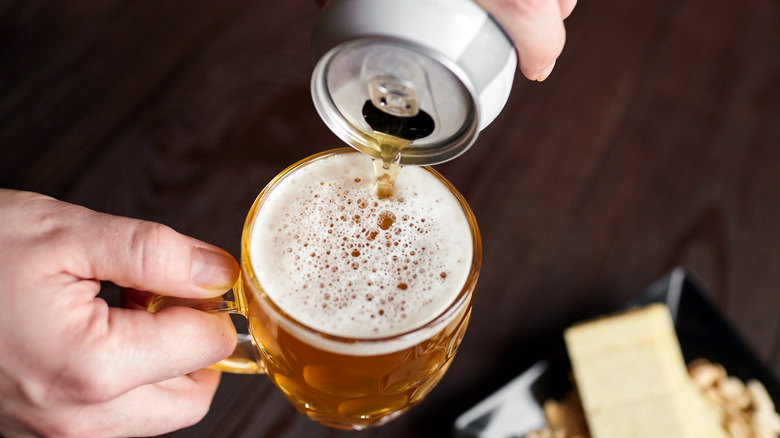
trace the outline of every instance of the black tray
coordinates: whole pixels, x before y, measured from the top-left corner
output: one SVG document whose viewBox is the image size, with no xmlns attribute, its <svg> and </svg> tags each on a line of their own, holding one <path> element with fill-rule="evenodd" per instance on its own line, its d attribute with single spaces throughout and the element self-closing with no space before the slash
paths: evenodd
<svg viewBox="0 0 780 438">
<path fill-rule="evenodd" d="M 744 380 L 757 379 L 763 383 L 776 406 L 780 405 L 780 382 L 746 345 L 732 327 L 689 277 L 683 269 L 678 268 L 649 287 L 635 299 L 628 302 L 626 308 L 657 302 L 665 302 L 671 311 L 685 361 L 689 362 L 697 358 L 706 358 L 725 367 L 729 374 Z M 546 426 L 542 408 L 543 403 L 549 398 L 560 399 L 572 388 L 568 376 L 571 369 L 562 337 L 548 357 L 536 363 L 516 378 L 487 398 L 460 416 L 455 423 L 455 436 L 463 438 L 521 438 L 531 431 Z"/>
</svg>

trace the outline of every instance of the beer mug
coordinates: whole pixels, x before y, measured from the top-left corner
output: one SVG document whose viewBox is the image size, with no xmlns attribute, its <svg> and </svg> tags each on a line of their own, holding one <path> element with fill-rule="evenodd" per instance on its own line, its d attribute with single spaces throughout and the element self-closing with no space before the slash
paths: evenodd
<svg viewBox="0 0 780 438">
<path fill-rule="evenodd" d="M 430 168 L 416 167 L 404 168 L 391 198 L 382 200 L 376 197 L 371 158 L 348 147 L 316 154 L 289 167 L 270 182 L 259 195 L 248 213 L 241 239 L 240 276 L 233 289 L 232 299 L 186 300 L 158 295 L 148 307 L 153 312 L 174 305 L 185 305 L 206 311 L 239 313 L 248 319 L 249 334 L 240 336 L 234 355 L 212 366 L 225 372 L 266 374 L 300 412 L 325 425 L 345 429 L 361 429 L 384 424 L 423 400 L 448 369 L 466 330 L 481 261 L 481 241 L 475 218 L 465 200 L 445 178 Z"/>
</svg>

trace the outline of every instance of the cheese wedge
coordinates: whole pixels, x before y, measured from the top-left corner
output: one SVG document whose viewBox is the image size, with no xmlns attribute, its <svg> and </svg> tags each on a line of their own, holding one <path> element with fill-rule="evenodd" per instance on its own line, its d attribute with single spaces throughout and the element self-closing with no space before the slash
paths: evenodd
<svg viewBox="0 0 780 438">
<path fill-rule="evenodd" d="M 565 340 L 589 429 L 593 438 L 728 438 L 716 411 L 706 403 L 688 376 L 669 310 L 665 304 L 655 304 L 623 313 L 576 325 L 565 331 Z"/>
</svg>

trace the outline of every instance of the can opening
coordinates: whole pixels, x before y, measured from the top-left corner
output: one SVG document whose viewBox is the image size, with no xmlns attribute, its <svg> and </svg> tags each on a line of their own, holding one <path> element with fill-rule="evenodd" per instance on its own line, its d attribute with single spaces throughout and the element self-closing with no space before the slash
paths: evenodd
<svg viewBox="0 0 780 438">
<path fill-rule="evenodd" d="M 435 123 L 432 117 L 420 108 L 415 115 L 410 117 L 398 116 L 387 112 L 375 106 L 371 100 L 367 100 L 362 108 L 362 114 L 364 119 L 373 131 L 390 135 L 411 141 L 423 138 L 428 136 L 435 130 Z"/>
</svg>

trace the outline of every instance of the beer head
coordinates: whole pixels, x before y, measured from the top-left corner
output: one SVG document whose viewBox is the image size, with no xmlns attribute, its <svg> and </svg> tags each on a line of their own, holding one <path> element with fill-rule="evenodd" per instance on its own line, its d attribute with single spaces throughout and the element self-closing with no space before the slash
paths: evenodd
<svg viewBox="0 0 780 438">
<path fill-rule="evenodd" d="M 371 158 L 359 153 L 340 153 L 317 159 L 286 174 L 267 192 L 253 219 L 247 249 L 252 270 L 260 288 L 283 313 L 307 328 L 295 332 L 322 349 L 360 355 L 394 351 L 413 345 L 434 334 L 439 326 L 417 330 L 439 317 L 457 300 L 473 273 L 474 241 L 478 238 L 459 199 L 441 179 L 426 169 L 414 167 L 404 168 L 395 184 L 393 196 L 388 199 L 378 199 Z M 356 341 L 349 343 L 332 342 L 314 332 Z M 387 342 L 368 342 L 380 339 Z"/>
</svg>

